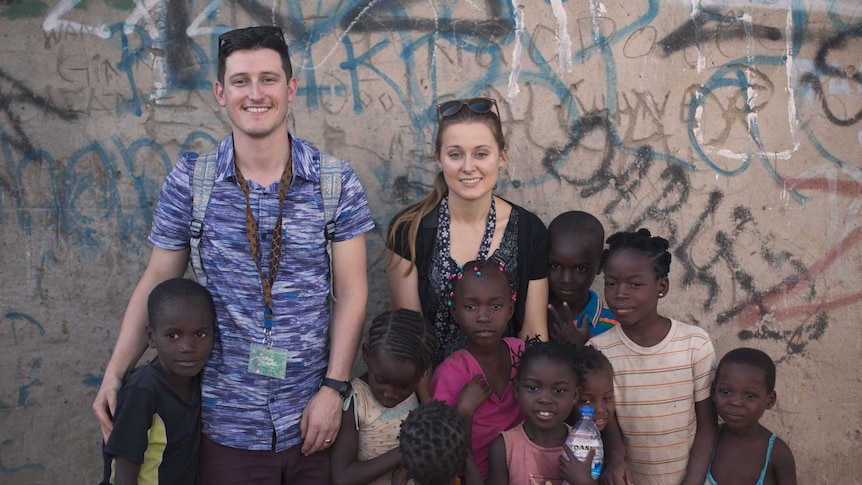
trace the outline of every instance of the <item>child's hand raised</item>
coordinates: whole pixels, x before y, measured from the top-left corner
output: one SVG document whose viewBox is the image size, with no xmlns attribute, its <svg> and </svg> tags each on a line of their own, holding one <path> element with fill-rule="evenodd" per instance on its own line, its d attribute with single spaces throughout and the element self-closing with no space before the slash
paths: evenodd
<svg viewBox="0 0 862 485">
<path fill-rule="evenodd" d="M 578 348 L 582 347 L 589 338 L 589 329 L 590 323 L 586 315 L 578 327 L 574 321 L 574 316 L 567 302 L 563 302 L 562 307 L 562 316 L 553 305 L 549 304 L 548 309 L 552 319 L 549 325 L 550 340 L 573 344 Z"/>
<path fill-rule="evenodd" d="M 574 456 L 572 452 L 567 446 L 563 446 L 563 453 L 559 458 L 559 465 L 560 475 L 569 485 L 594 485 L 595 481 L 591 477 L 591 467 L 593 458 L 596 452 L 595 448 L 591 448 L 585 460 L 581 461 Z"/>
<path fill-rule="evenodd" d="M 458 414 L 464 417 L 473 415 L 478 407 L 487 400 L 491 393 L 491 387 L 481 374 L 476 374 L 462 389 L 459 395 L 457 408 Z"/>
</svg>

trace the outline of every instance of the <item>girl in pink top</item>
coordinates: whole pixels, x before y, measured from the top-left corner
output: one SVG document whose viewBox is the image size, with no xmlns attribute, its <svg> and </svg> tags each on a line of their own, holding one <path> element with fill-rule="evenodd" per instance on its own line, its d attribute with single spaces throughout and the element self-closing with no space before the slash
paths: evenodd
<svg viewBox="0 0 862 485">
<path fill-rule="evenodd" d="M 570 428 L 565 422 L 579 398 L 581 375 L 574 355 L 577 351 L 571 345 L 557 342 L 543 342 L 529 346 L 520 360 L 517 376 L 514 382 L 514 394 L 525 421 L 514 428 L 504 431 L 495 439 L 490 448 L 488 485 L 529 485 L 538 483 L 552 485 L 561 485 L 564 479 L 571 485 L 594 485 L 590 474 L 591 456 L 583 462 L 576 459 L 564 446 Z"/>
<path fill-rule="evenodd" d="M 511 382 L 516 374 L 516 366 L 525 344 L 521 339 L 502 336 L 514 311 L 515 296 L 512 283 L 504 267 L 497 259 L 472 261 L 458 268 L 451 279 L 450 300 L 451 312 L 466 337 L 467 345 L 465 349 L 453 353 L 436 368 L 429 387 L 433 399 L 442 401 L 454 408 L 465 421 L 471 433 L 472 456 L 484 480 L 488 474 L 488 450 L 492 441 L 500 432 L 519 424 L 523 419 L 513 394 Z"/>
</svg>

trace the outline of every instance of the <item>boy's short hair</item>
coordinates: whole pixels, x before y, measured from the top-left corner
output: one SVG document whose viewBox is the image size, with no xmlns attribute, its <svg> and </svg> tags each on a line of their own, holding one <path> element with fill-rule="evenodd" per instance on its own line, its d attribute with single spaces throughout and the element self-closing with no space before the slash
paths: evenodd
<svg viewBox="0 0 862 485">
<path fill-rule="evenodd" d="M 231 30 L 219 36 L 217 77 L 219 82 L 223 84 L 226 68 L 226 58 L 235 51 L 242 50 L 271 49 L 279 54 L 287 80 L 291 79 L 293 75 L 288 46 L 284 38 L 284 32 L 282 28 L 273 26 L 254 26 L 250 27 Z"/>
<path fill-rule="evenodd" d="M 216 317 L 214 303 L 211 293 L 203 286 L 192 280 L 181 278 L 174 278 L 162 282 L 153 289 L 148 297 L 147 306 L 149 326 L 155 331 L 158 322 L 162 320 L 169 305 L 177 301 L 196 300 L 207 310 L 215 327 Z"/>
<path fill-rule="evenodd" d="M 567 211 L 556 216 L 551 222 L 548 227 L 549 238 L 560 237 L 568 238 L 580 235 L 587 236 L 601 248 L 604 242 L 604 228 L 600 221 L 593 215 L 582 211 Z"/>
<path fill-rule="evenodd" d="M 440 401 L 435 401 L 421 404 L 411 412 L 401 425 L 399 439 L 403 467 L 418 485 L 440 485 L 451 484 L 453 480 L 463 469 L 469 452 L 470 445 L 465 423 L 453 408 Z"/>
<path fill-rule="evenodd" d="M 765 374 L 765 381 L 768 392 L 773 392 L 775 387 L 776 377 L 776 368 L 774 362 L 770 356 L 761 350 L 751 348 L 741 347 L 730 351 L 722 357 L 717 367 L 715 377 L 712 382 L 716 382 L 725 363 L 735 363 L 748 365 L 763 370 Z"/>
</svg>

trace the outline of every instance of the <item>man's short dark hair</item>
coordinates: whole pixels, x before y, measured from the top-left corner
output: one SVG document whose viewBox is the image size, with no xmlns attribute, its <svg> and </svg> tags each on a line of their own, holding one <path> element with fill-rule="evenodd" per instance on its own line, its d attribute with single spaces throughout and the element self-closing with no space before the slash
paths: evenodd
<svg viewBox="0 0 862 485">
<path fill-rule="evenodd" d="M 282 66 L 288 81 L 292 76 L 292 65 L 290 60 L 288 46 L 284 38 L 284 32 L 282 28 L 273 26 L 254 26 L 229 31 L 219 36 L 218 61 L 218 69 L 217 74 L 219 83 L 224 83 L 226 60 L 229 55 L 236 51 L 241 50 L 271 49 L 277 52 L 281 58 Z"/>
</svg>

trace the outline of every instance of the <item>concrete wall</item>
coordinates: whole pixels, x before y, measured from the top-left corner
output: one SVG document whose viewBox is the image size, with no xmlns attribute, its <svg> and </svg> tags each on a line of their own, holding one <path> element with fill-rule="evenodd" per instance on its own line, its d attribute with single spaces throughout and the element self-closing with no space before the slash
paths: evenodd
<svg viewBox="0 0 862 485">
<path fill-rule="evenodd" d="M 547 222 L 563 210 L 582 209 L 597 214 L 609 232 L 646 227 L 672 241 L 672 292 L 661 302 L 661 313 L 699 325 L 711 332 L 720 353 L 741 345 L 764 349 L 778 361 L 778 405 L 763 418 L 795 451 L 801 483 L 858 483 L 862 388 L 856 369 L 862 353 L 859 329 L 862 201 L 862 12 L 856 0 L 733 0 L 706 2 L 547 0 L 350 0 L 254 1 L 8 0 L 0 2 L 0 419 L 0 483 L 94 483 L 100 472 L 99 433 L 89 408 L 115 340 L 125 303 L 150 254 L 146 237 L 161 181 L 181 151 L 210 149 L 230 128 L 212 93 L 218 34 L 231 27 L 276 23 L 287 28 L 300 89 L 290 115 L 293 132 L 351 161 L 364 183 L 378 227 L 369 237 L 370 315 L 387 306 L 381 261 L 383 230 L 395 211 L 426 192 L 436 169 L 431 155 L 436 103 L 449 98 L 489 94 L 499 99 L 511 156 L 499 193 L 534 210 Z"/>
</svg>

